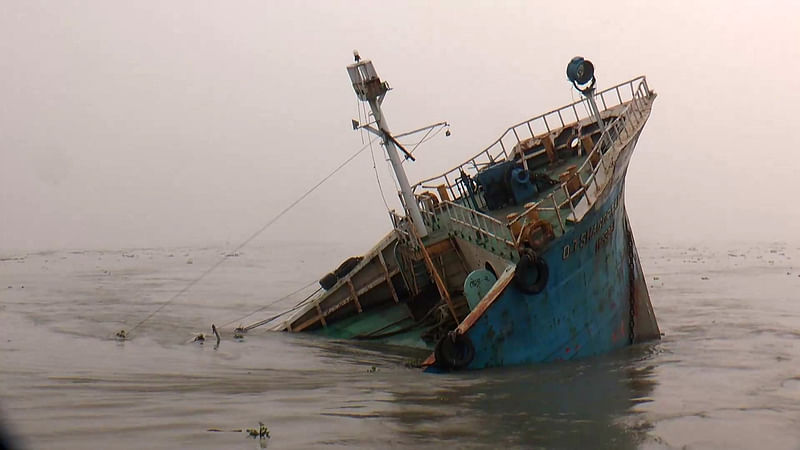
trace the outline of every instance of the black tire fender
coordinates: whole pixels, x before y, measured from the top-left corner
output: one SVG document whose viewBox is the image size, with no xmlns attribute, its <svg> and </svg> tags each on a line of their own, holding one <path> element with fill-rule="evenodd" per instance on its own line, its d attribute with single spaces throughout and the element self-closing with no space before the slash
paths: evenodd
<svg viewBox="0 0 800 450">
<path fill-rule="evenodd" d="M 319 280 L 319 284 L 324 290 L 328 290 L 336 284 L 339 278 L 333 273 L 328 273 Z"/>
<path fill-rule="evenodd" d="M 363 260 L 363 256 L 355 256 L 347 259 L 342 263 L 337 268 L 333 273 L 338 278 L 342 278 L 348 274 L 351 271 Z"/>
<path fill-rule="evenodd" d="M 444 370 L 458 370 L 466 368 L 472 361 L 475 355 L 475 348 L 471 340 L 467 335 L 459 333 L 456 331 L 451 331 L 440 339 L 437 343 L 434 352 L 436 360 L 436 366 Z"/>
<path fill-rule="evenodd" d="M 523 292 L 527 294 L 537 294 L 544 290 L 547 284 L 549 276 L 549 269 L 545 260 L 536 254 L 533 250 L 527 249 L 520 250 L 520 259 L 516 267 L 513 281 L 516 287 Z"/>
</svg>

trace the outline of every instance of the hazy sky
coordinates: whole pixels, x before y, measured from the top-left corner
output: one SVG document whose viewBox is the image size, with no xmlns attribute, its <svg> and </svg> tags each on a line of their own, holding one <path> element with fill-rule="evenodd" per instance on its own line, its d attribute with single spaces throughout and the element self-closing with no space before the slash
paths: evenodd
<svg viewBox="0 0 800 450">
<path fill-rule="evenodd" d="M 374 62 L 380 75 L 394 87 L 383 106 L 395 133 L 441 120 L 452 123 L 452 137 L 438 137 L 419 150 L 417 162 L 406 164 L 412 182 L 452 166 L 485 147 L 512 124 L 572 101 L 575 97 L 564 75 L 565 64 L 576 54 L 593 60 L 601 89 L 644 73 L 659 95 L 628 172 L 627 202 L 636 237 L 641 243 L 746 240 L 798 240 L 800 123 L 800 3 L 792 1 L 648 2 L 644 1 L 564 2 L 384 2 L 16 1 L 0 1 L 0 250 L 219 244 L 236 245 L 363 144 L 349 123 L 357 114 L 357 104 L 345 70 L 355 48 Z M 390 228 L 367 151 L 263 235 L 262 240 L 354 241 L 365 248 Z M 389 201 L 398 204 L 381 150 L 376 147 L 378 166 Z"/>
</svg>

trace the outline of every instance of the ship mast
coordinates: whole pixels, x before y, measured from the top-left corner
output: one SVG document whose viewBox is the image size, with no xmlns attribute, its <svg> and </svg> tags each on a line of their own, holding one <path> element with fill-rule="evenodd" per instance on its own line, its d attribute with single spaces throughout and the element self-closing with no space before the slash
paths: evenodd
<svg viewBox="0 0 800 450">
<path fill-rule="evenodd" d="M 348 73 L 350 77 L 355 91 L 359 100 L 368 102 L 377 126 L 377 133 L 381 136 L 383 144 L 387 152 L 401 191 L 401 197 L 408 215 L 412 222 L 419 237 L 424 237 L 428 234 L 418 205 L 403 167 L 401 158 L 398 153 L 396 139 L 391 135 L 386 118 L 382 111 L 381 106 L 386 92 L 390 89 L 387 82 L 382 82 L 378 76 L 371 61 L 361 59 L 357 51 L 354 51 L 355 63 L 347 66 Z M 414 158 L 403 149 L 407 158 Z"/>
</svg>

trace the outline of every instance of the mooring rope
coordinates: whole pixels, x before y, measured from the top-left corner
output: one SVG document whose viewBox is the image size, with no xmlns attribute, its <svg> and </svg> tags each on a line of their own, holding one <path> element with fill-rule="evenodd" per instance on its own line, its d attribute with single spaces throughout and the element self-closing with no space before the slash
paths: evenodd
<svg viewBox="0 0 800 450">
<path fill-rule="evenodd" d="M 330 173 L 323 178 L 307 191 L 280 212 L 259 229 L 242 242 L 230 253 L 234 253 L 240 250 L 252 241 L 293 208 L 354 159 L 365 150 L 370 147 L 373 141 L 378 138 L 373 138 L 339 165 Z M 169 299 L 163 303 L 129 330 L 132 332 L 147 321 L 153 317 L 170 304 L 219 267 L 228 257 L 224 256 Z M 123 333 L 124 330 L 117 334 Z"/>
<path fill-rule="evenodd" d="M 247 314 L 223 324 L 220 328 L 224 328 L 229 326 L 236 322 L 240 322 L 245 319 L 274 305 L 291 297 L 292 296 L 301 292 L 317 283 L 319 281 L 314 280 L 274 301 L 262 306 L 255 310 Z M 297 309 L 299 307 L 312 296 L 321 290 L 321 288 L 319 288 L 310 295 L 290 309 L 289 311 Z"/>
<path fill-rule="evenodd" d="M 243 328 L 244 331 L 248 331 L 253 329 L 267 324 L 273 321 L 278 318 L 295 311 L 306 305 L 311 298 L 319 292 L 322 288 L 321 287 L 309 295 L 295 306 L 287 310 L 277 314 L 267 319 L 254 323 Z"/>
</svg>

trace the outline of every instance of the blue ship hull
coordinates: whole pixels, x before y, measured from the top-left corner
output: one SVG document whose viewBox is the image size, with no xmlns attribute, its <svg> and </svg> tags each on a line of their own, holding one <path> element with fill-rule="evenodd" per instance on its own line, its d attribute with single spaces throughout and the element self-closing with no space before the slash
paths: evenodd
<svg viewBox="0 0 800 450">
<path fill-rule="evenodd" d="M 550 269 L 549 285 L 539 294 L 526 294 L 510 283 L 491 307 L 487 309 L 466 333 L 475 347 L 475 355 L 468 368 L 473 369 L 518 364 L 564 360 L 605 353 L 632 343 L 636 319 L 635 278 L 643 279 L 635 253 L 623 205 L 623 191 L 621 183 L 600 207 L 557 242 L 543 256 Z"/>
<path fill-rule="evenodd" d="M 471 369 L 559 361 L 598 355 L 638 342 L 659 339 L 660 335 L 625 208 L 624 195 L 625 179 L 628 163 L 636 143 L 636 138 L 621 153 L 612 181 L 585 216 L 549 246 L 541 255 L 549 269 L 549 279 L 543 291 L 537 294 L 527 294 L 513 284 L 514 270 L 510 267 L 500 278 L 494 289 L 460 325 L 457 330 L 474 348 L 474 355 L 464 368 Z M 434 354 L 424 363 L 434 371 L 439 370 Z"/>
</svg>

